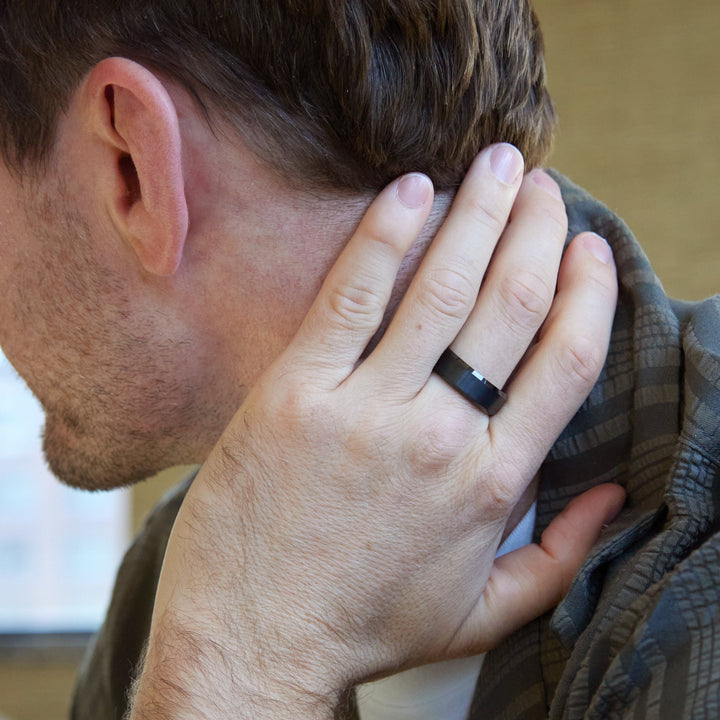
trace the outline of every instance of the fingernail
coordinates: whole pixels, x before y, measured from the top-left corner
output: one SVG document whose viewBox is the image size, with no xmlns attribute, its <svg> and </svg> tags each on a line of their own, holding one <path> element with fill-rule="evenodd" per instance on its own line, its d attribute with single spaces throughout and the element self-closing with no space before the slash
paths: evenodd
<svg viewBox="0 0 720 720">
<path fill-rule="evenodd" d="M 588 233 L 583 240 L 584 247 L 594 256 L 603 263 L 608 264 L 612 263 L 613 259 L 613 254 L 611 249 L 605 239 L 598 235 L 593 233 Z"/>
<path fill-rule="evenodd" d="M 533 182 L 547 191 L 556 198 L 562 200 L 562 195 L 558 185 L 548 174 L 541 170 L 537 170 L 532 173 L 532 178 Z"/>
<path fill-rule="evenodd" d="M 496 177 L 502 182 L 509 185 L 514 185 L 518 180 L 522 173 L 524 165 L 523 159 L 521 153 L 512 145 L 505 143 L 497 146 L 492 152 L 490 159 L 491 168 Z"/>
<path fill-rule="evenodd" d="M 401 178 L 397 186 L 397 196 L 401 203 L 410 209 L 416 209 L 422 206 L 427 200 L 430 194 L 432 186 L 431 182 L 428 177 L 420 173 L 411 173 Z"/>
</svg>

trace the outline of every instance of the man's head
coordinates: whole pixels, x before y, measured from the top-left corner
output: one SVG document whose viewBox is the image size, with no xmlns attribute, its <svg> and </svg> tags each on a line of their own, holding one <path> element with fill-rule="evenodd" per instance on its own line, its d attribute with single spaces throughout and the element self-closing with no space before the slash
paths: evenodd
<svg viewBox="0 0 720 720">
<path fill-rule="evenodd" d="M 478 149 L 499 138 L 518 146 L 530 167 L 539 164 L 549 149 L 555 116 L 546 90 L 541 36 L 528 0 L 263 0 L 205 0 L 100 0 L 92 2 L 64 2 L 60 0 L 19 0 L 0 9 L 0 129 L 5 155 L 19 162 L 43 159 L 52 145 L 56 120 L 74 89 L 97 62 L 111 55 L 128 57 L 182 83 L 213 114 L 229 120 L 250 141 L 254 149 L 290 177 L 355 191 L 376 191 L 403 171 L 426 171 L 440 190 L 456 186 Z"/>
<path fill-rule="evenodd" d="M 0 143 L 6 167 L 0 171 L 0 278 L 6 305 L 0 312 L 0 344 L 47 408 L 46 449 L 55 472 L 74 484 L 106 486 L 143 476 L 169 463 L 201 460 L 252 382 L 288 341 L 372 193 L 404 171 L 425 171 L 441 192 L 454 190 L 479 148 L 502 139 L 520 147 L 530 168 L 541 163 L 549 149 L 555 119 L 545 85 L 542 43 L 534 16 L 526 0 L 380 0 L 236 1 L 149 0 L 66 2 L 20 0 L 0 7 Z"/>
</svg>

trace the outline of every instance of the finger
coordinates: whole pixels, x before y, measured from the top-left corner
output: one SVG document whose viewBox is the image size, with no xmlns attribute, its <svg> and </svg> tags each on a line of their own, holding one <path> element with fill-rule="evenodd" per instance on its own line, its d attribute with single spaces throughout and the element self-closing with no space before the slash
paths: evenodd
<svg viewBox="0 0 720 720">
<path fill-rule="evenodd" d="M 559 187 L 550 176 L 536 169 L 525 178 L 512 211 L 511 220 L 498 245 L 485 279 L 476 305 L 463 328 L 451 346 L 455 353 L 478 371 L 493 384 L 502 388 L 527 350 L 545 319 L 551 306 L 567 231 L 567 218 Z"/>
<path fill-rule="evenodd" d="M 522 457 L 528 468 L 535 468 L 540 464 L 556 439 L 587 397 L 598 377 L 606 357 L 617 297 L 617 278 L 611 251 L 603 239 L 591 233 L 583 233 L 571 243 L 563 259 L 558 278 L 558 292 L 551 311 L 538 343 L 520 368 L 508 389 L 508 398 L 504 407 L 493 419 L 493 451 L 499 457 Z M 521 475 L 527 468 L 508 468 L 509 475 Z"/>
<path fill-rule="evenodd" d="M 291 346 L 290 361 L 302 365 L 330 387 L 335 386 L 348 376 L 382 319 L 401 261 L 424 225 L 432 206 L 433 193 L 431 181 L 422 174 L 412 173 L 397 180 L 384 189 L 370 206 L 351 239 L 331 270 Z"/>
<path fill-rule="evenodd" d="M 475 304 L 481 282 L 497 242 L 502 233 L 521 182 L 523 164 L 521 154 L 510 145 L 500 144 L 486 149 L 476 158 L 458 192 L 449 215 L 429 249 L 382 341 L 372 355 L 366 369 L 376 371 L 373 376 L 382 378 L 387 387 L 413 395 L 424 385 L 439 356 L 458 333 Z"/>
<path fill-rule="evenodd" d="M 526 546 L 496 559 L 481 602 L 471 615 L 467 624 L 458 635 L 455 651 L 464 653 L 493 647 L 512 632 L 557 605 L 567 591 L 573 578 L 596 542 L 603 526 L 613 520 L 621 510 L 625 499 L 625 492 L 620 486 L 605 484 L 597 486 L 576 498 L 557 516 L 544 532 L 540 543 Z"/>
</svg>

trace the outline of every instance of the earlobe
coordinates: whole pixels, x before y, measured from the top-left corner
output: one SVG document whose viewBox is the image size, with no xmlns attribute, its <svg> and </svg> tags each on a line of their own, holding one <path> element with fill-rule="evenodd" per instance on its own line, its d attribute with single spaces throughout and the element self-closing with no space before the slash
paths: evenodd
<svg viewBox="0 0 720 720">
<path fill-rule="evenodd" d="M 145 270 L 158 275 L 172 275 L 180 265 L 188 229 L 188 214 L 182 162 L 182 141 L 176 108 L 162 81 L 147 68 L 125 58 L 108 58 L 95 66 L 88 77 L 84 90 L 93 130 L 110 151 L 107 155 L 113 167 L 104 168 L 111 178 L 108 202 L 110 213 L 119 231 L 131 246 Z"/>
</svg>

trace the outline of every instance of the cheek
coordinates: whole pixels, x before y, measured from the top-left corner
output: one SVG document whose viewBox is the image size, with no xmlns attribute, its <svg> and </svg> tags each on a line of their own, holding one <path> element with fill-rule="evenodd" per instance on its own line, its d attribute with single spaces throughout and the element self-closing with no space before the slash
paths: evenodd
<svg viewBox="0 0 720 720">
<path fill-rule="evenodd" d="M 27 234 L 27 228 L 23 231 L 17 213 L 12 213 L 4 205 L 0 210 L 0 299 L 0 345 L 6 348 L 22 334 L 22 330 L 32 306 L 32 293 L 37 290 L 37 280 L 31 271 L 37 260 L 37 251 L 33 247 Z"/>
<path fill-rule="evenodd" d="M 46 363 L 51 350 L 53 333 L 46 323 L 42 309 L 40 288 L 48 282 L 49 278 L 40 278 L 27 257 L 25 263 L 17 263 L 6 254 L 0 257 L 0 264 L 5 272 L 0 277 L 0 347 L 17 372 L 28 382 L 30 388 L 34 391 L 42 366 Z"/>
</svg>

